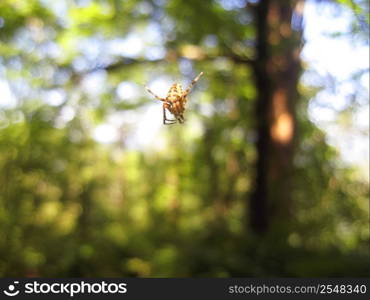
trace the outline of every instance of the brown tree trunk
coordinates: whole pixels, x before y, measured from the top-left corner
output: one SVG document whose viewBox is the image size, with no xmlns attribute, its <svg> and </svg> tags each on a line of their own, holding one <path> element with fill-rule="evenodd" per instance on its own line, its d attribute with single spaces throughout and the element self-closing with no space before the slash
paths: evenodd
<svg viewBox="0 0 370 300">
<path fill-rule="evenodd" d="M 256 112 L 257 124 L 257 136 L 256 147 L 257 151 L 256 178 L 253 192 L 251 196 L 249 211 L 251 228 L 258 233 L 265 233 L 274 221 L 279 219 L 286 220 L 290 217 L 292 200 L 292 171 L 294 148 L 294 138 L 296 130 L 295 110 L 298 97 L 297 87 L 300 71 L 300 51 L 302 43 L 302 18 L 303 0 L 262 0 L 255 6 L 256 28 L 256 61 L 254 65 L 255 82 L 257 91 Z"/>
</svg>

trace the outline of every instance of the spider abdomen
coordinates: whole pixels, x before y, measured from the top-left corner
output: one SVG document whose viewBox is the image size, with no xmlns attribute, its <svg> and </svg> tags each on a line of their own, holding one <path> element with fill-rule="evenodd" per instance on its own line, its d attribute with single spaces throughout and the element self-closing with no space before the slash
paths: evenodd
<svg viewBox="0 0 370 300">
<path fill-rule="evenodd" d="M 171 103 L 171 108 L 169 109 L 172 114 L 177 118 L 183 113 L 185 108 L 184 107 L 185 102 L 184 101 L 183 93 L 181 85 L 176 83 L 171 86 L 171 87 L 167 95 L 166 100 Z"/>
<path fill-rule="evenodd" d="M 182 86 L 180 84 L 174 83 L 176 84 L 173 84 L 169 90 L 168 95 L 168 97 L 173 97 L 173 96 L 177 97 L 182 95 L 183 91 L 182 93 Z"/>
</svg>

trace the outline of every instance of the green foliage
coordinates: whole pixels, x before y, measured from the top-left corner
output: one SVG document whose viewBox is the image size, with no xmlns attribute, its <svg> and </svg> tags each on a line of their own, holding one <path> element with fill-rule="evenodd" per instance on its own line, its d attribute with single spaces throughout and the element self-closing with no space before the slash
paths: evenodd
<svg viewBox="0 0 370 300">
<path fill-rule="evenodd" d="M 138 276 L 142 277 L 311 276 L 368 276 L 368 183 L 357 176 L 355 170 L 341 165 L 338 154 L 326 141 L 325 134 L 308 119 L 307 106 L 311 91 L 306 91 L 297 115 L 299 128 L 293 190 L 294 210 L 291 223 L 280 220 L 266 236 L 255 236 L 247 227 L 248 200 L 253 186 L 255 156 L 255 126 L 253 72 L 250 66 L 239 63 L 227 55 L 232 52 L 244 57 L 253 53 L 254 28 L 249 9 L 223 6 L 226 1 L 93 1 L 41 1 L 1 0 L 0 16 L 4 23 L 0 30 L 0 80 L 9 83 L 17 104 L 13 107 L 0 106 L 0 276 Z M 184 126 L 161 127 L 164 147 L 129 147 L 130 140 L 143 119 L 142 111 L 151 100 L 142 87 L 147 81 L 164 75 L 191 78 L 194 70 L 206 72 L 191 96 L 188 120 Z M 100 144 L 92 138 L 95 126 L 106 121 L 117 112 L 121 112 L 120 118 L 135 119 L 135 123 L 123 123 L 121 140 L 109 145 Z M 143 51 L 124 58 L 109 42 L 127 39 L 131 34 L 144 36 Z M 135 97 L 119 98 L 118 85 L 126 81 L 142 90 Z M 187 51 L 180 59 L 178 53 L 184 45 L 200 54 L 192 61 Z M 165 49 L 165 54 L 152 55 L 159 48 Z M 87 84 L 87 79 L 97 75 L 97 81 Z"/>
</svg>

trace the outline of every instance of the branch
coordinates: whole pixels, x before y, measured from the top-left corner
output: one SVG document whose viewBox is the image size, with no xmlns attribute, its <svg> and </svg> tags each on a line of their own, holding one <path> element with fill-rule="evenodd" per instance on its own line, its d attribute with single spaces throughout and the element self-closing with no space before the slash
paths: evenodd
<svg viewBox="0 0 370 300">
<path fill-rule="evenodd" d="M 154 60 L 138 59 L 124 57 L 112 63 L 101 65 L 99 65 L 85 72 L 86 73 L 92 73 L 100 70 L 104 70 L 108 72 L 115 71 L 120 69 L 124 67 L 136 64 L 146 64 L 150 63 L 155 64 L 163 61 L 163 59 Z"/>
<path fill-rule="evenodd" d="M 174 62 L 180 59 L 187 59 L 197 61 L 210 61 L 215 60 L 219 58 L 227 58 L 232 60 L 233 62 L 253 66 L 255 63 L 255 61 L 245 57 L 237 54 L 230 49 L 221 53 L 212 55 L 205 53 L 200 47 L 192 45 L 187 45 L 182 47 L 178 50 L 169 50 L 164 58 L 160 59 L 153 60 L 124 57 L 110 63 L 103 64 L 97 65 L 87 70 L 79 72 L 72 71 L 71 80 L 75 82 L 79 82 L 83 77 L 89 74 L 93 73 L 97 71 L 104 70 L 108 72 L 113 72 L 129 66 L 145 64 L 157 64 L 163 62 Z M 60 66 L 60 68 L 66 68 L 66 66 Z M 48 88 L 52 88 L 51 86 Z"/>
</svg>

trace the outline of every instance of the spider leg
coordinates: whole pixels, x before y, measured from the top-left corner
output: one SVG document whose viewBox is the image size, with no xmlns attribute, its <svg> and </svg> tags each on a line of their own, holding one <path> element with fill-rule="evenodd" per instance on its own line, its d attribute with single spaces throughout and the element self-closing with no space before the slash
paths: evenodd
<svg viewBox="0 0 370 300">
<path fill-rule="evenodd" d="M 167 119 L 166 114 L 166 104 L 163 104 L 163 123 L 164 125 L 168 125 L 175 124 L 176 122 L 176 120 L 173 120 Z"/>
<path fill-rule="evenodd" d="M 201 72 L 195 79 L 194 78 L 188 88 L 184 91 L 183 96 L 184 97 L 186 97 L 192 88 L 203 74 L 203 72 Z"/>
<path fill-rule="evenodd" d="M 161 101 L 165 101 L 165 98 L 162 98 L 158 96 L 147 87 L 145 87 L 148 92 L 153 95 L 156 99 Z"/>
<path fill-rule="evenodd" d="M 184 116 L 181 114 L 181 116 L 180 114 L 178 118 L 177 118 L 179 122 L 180 124 L 181 122 L 181 124 L 185 122 Z"/>
</svg>

